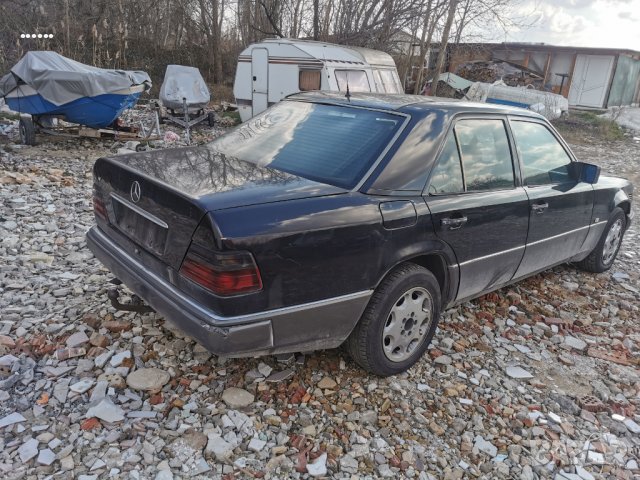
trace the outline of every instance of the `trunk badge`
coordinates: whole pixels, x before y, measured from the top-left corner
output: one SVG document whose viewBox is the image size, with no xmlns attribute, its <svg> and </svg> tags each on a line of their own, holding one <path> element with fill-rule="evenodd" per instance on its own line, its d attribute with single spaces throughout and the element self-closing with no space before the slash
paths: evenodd
<svg viewBox="0 0 640 480">
<path fill-rule="evenodd" d="M 136 203 L 140 200 L 141 196 L 141 187 L 138 181 L 134 181 L 131 185 L 130 191 L 130 195 L 131 199 L 134 203 Z"/>
</svg>

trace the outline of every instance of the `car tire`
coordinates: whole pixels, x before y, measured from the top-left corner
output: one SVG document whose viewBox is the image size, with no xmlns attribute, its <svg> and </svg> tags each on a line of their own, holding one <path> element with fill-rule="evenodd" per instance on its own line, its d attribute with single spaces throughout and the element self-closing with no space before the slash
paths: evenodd
<svg viewBox="0 0 640 480">
<path fill-rule="evenodd" d="M 411 263 L 404 263 L 390 272 L 376 289 L 363 314 L 347 341 L 347 350 L 356 363 L 368 372 L 381 376 L 388 376 L 398 374 L 406 370 L 419 360 L 428 347 L 435 332 L 439 320 L 441 308 L 441 294 L 438 282 L 433 274 L 421 266 Z M 428 314 L 422 319 L 422 313 Z"/>
<path fill-rule="evenodd" d="M 36 135 L 35 126 L 31 118 L 27 117 L 22 117 L 19 121 L 19 130 L 20 140 L 23 145 L 27 145 L 31 146 L 36 145 Z"/>
<path fill-rule="evenodd" d="M 609 220 L 596 246 L 586 258 L 576 263 L 579 268 L 588 272 L 599 273 L 603 272 L 611 268 L 619 250 L 626 227 L 626 219 L 624 211 L 618 207 L 613 210 Z"/>
</svg>

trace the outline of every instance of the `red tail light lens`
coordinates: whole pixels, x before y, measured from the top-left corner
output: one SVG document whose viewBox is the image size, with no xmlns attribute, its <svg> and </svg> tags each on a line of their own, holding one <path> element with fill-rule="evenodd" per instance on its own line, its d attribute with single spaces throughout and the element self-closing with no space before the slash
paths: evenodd
<svg viewBox="0 0 640 480">
<path fill-rule="evenodd" d="M 101 199 L 94 195 L 93 199 L 93 203 L 94 213 L 96 217 L 100 217 L 102 219 L 106 221 L 108 220 L 107 213 L 107 211 L 104 203 Z"/>
<path fill-rule="evenodd" d="M 262 289 L 262 283 L 260 273 L 252 255 L 248 252 L 234 252 L 228 253 L 195 251 L 202 249 L 191 246 L 180 268 L 181 275 L 191 280 L 219 296 L 229 296 L 258 291 Z"/>
</svg>

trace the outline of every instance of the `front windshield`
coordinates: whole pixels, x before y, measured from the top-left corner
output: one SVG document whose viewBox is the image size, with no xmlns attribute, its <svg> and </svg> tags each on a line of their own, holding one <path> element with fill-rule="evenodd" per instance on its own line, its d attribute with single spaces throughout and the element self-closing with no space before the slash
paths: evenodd
<svg viewBox="0 0 640 480">
<path fill-rule="evenodd" d="M 207 147 L 216 153 L 285 172 L 312 180 L 348 189 L 353 188 L 368 170 L 399 128 L 403 120 L 401 115 L 346 106 L 339 106 L 290 101 L 286 101 L 278 104 L 226 134 L 209 143 Z"/>
</svg>

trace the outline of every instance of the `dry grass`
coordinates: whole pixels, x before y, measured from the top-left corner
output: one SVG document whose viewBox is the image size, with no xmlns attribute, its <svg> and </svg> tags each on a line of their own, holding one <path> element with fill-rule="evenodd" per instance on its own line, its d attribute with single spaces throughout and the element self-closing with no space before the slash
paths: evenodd
<svg viewBox="0 0 640 480">
<path fill-rule="evenodd" d="M 562 117 L 551 122 L 568 142 L 581 144 L 593 142 L 593 140 L 614 141 L 624 139 L 624 131 L 614 120 L 603 118 L 596 113 L 583 111 L 570 111 L 568 115 Z"/>
</svg>

